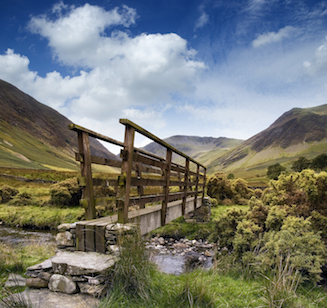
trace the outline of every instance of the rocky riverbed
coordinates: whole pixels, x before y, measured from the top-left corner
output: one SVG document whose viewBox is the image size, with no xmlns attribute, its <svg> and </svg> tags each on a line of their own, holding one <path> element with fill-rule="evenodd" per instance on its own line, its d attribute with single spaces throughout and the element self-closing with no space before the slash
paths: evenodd
<svg viewBox="0 0 327 308">
<path fill-rule="evenodd" d="M 214 252 L 214 246 L 206 241 L 198 240 L 189 240 L 185 238 L 177 240 L 172 238 L 168 239 L 161 237 L 154 237 L 146 242 L 146 248 L 151 251 L 151 259 L 158 265 L 159 269 L 166 273 L 177 274 L 177 275 L 200 266 L 207 268 L 212 266 L 212 259 Z"/>
</svg>

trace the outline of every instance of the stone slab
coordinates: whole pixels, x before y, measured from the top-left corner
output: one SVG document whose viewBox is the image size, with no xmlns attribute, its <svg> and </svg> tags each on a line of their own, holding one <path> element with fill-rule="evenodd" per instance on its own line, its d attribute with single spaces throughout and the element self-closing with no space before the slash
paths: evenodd
<svg viewBox="0 0 327 308">
<path fill-rule="evenodd" d="M 118 258 L 112 255 L 107 255 L 94 252 L 79 252 L 63 252 L 54 256 L 51 260 L 53 269 L 56 274 L 78 276 L 93 274 L 97 273 L 105 275 L 109 272 L 111 267 L 114 265 Z"/>
<path fill-rule="evenodd" d="M 24 292 L 15 294 L 14 296 L 25 299 L 26 302 L 30 303 L 33 307 L 60 308 L 95 308 L 99 307 L 100 300 L 84 294 L 75 294 L 71 295 L 60 293 L 52 292 L 47 289 L 37 290 L 39 289 L 26 289 Z M 6 306 L 0 302 L 0 308 L 4 308 L 8 306 Z"/>
</svg>

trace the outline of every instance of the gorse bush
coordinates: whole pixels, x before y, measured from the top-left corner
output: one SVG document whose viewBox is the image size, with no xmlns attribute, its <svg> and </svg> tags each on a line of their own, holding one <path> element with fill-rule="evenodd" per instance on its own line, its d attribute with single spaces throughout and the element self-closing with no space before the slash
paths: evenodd
<svg viewBox="0 0 327 308">
<path fill-rule="evenodd" d="M 0 203 L 6 203 L 10 201 L 13 197 L 19 193 L 20 192 L 16 189 L 6 185 L 5 185 L 1 187 L 0 192 Z"/>
<path fill-rule="evenodd" d="M 216 222 L 215 231 L 211 237 L 220 246 L 220 250 L 227 249 L 234 259 L 243 269 L 250 266 L 258 272 L 266 276 L 277 275 L 281 267 L 300 276 L 300 281 L 309 280 L 314 283 L 318 282 L 321 278 L 322 270 L 326 263 L 327 223 L 327 193 L 327 172 L 316 173 L 312 170 L 304 170 L 300 173 L 290 174 L 281 174 L 277 180 L 271 180 L 261 199 L 253 196 L 249 201 L 249 210 L 244 212 L 237 208 L 233 208 L 221 215 Z M 217 254 L 217 258 L 222 258 L 221 254 Z M 295 278 L 288 275 L 288 279 Z"/>
<path fill-rule="evenodd" d="M 249 189 L 247 183 L 242 179 L 230 179 L 223 173 L 216 173 L 213 177 L 209 179 L 207 186 L 207 193 L 211 198 L 215 198 L 220 204 L 228 205 L 233 204 L 242 204 L 253 195 L 253 190 Z"/>
<path fill-rule="evenodd" d="M 81 199 L 82 193 L 81 189 L 78 183 L 77 178 L 72 178 L 65 180 L 55 184 L 50 187 L 50 194 L 51 198 L 50 199 L 49 204 L 61 207 L 70 206 L 78 206 L 79 204 L 79 200 Z"/>
</svg>

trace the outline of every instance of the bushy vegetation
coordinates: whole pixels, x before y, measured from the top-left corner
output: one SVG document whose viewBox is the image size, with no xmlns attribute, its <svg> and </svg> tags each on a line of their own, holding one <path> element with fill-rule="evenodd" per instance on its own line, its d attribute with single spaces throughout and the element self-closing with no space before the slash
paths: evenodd
<svg viewBox="0 0 327 308">
<path fill-rule="evenodd" d="M 273 301 L 279 302 L 278 298 L 282 296 L 282 289 L 288 286 L 295 291 L 298 285 L 306 281 L 313 283 L 321 281 L 323 274 L 322 270 L 326 265 L 327 251 L 326 247 L 327 241 L 327 172 L 316 173 L 315 171 L 306 169 L 299 173 L 288 174 L 282 173 L 277 180 L 271 180 L 262 194 L 253 194 L 248 203 L 250 208 L 246 211 L 236 207 L 231 208 L 220 216 L 216 223 L 215 230 L 209 238 L 218 244 L 217 260 L 224 263 L 228 262 L 234 264 L 233 268 L 241 272 L 253 275 L 260 275 L 266 278 L 269 283 L 267 288 L 272 292 L 277 292 Z M 285 285 L 278 290 L 271 287 L 278 282 Z"/>
<path fill-rule="evenodd" d="M 217 200 L 219 204 L 231 205 L 232 204 L 241 204 L 246 203 L 248 199 L 252 196 L 253 192 L 250 188 L 249 190 L 247 183 L 244 180 L 239 178 L 237 179 L 230 179 L 223 173 L 217 173 L 209 179 L 207 186 L 207 192 L 208 196 Z"/>
<path fill-rule="evenodd" d="M 78 206 L 82 195 L 82 191 L 81 188 L 78 183 L 77 178 L 72 178 L 59 182 L 55 184 L 50 187 L 50 195 L 51 197 L 49 201 L 49 204 L 61 207 L 74 206 Z"/>
</svg>

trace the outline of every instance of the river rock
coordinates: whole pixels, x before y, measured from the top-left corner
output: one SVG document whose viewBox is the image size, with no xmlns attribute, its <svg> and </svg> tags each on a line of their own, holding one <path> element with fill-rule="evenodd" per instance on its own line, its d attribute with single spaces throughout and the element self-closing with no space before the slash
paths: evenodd
<svg viewBox="0 0 327 308">
<path fill-rule="evenodd" d="M 82 294 L 87 294 L 97 298 L 102 297 L 106 294 L 106 285 L 102 284 L 103 285 L 91 285 L 87 283 L 78 283 L 78 286 Z"/>
<path fill-rule="evenodd" d="M 13 273 L 9 274 L 8 278 L 5 284 L 5 287 L 9 288 L 10 287 L 15 287 L 19 286 L 22 287 L 26 286 L 26 278 L 22 277 L 23 276 L 16 274 L 11 274 Z"/>
<path fill-rule="evenodd" d="M 47 288 L 48 286 L 48 281 L 44 280 L 40 278 L 27 278 L 26 281 L 26 285 L 27 287 L 36 288 Z"/>
<path fill-rule="evenodd" d="M 77 292 L 78 290 L 76 283 L 73 281 L 71 277 L 69 277 L 57 274 L 53 274 L 55 275 L 52 275 L 50 280 L 49 283 L 49 289 L 54 292 L 59 292 L 67 294 L 73 294 Z"/>
<path fill-rule="evenodd" d="M 59 247 L 61 247 L 74 246 L 74 242 L 73 238 L 72 233 L 71 233 L 67 231 L 63 232 L 59 232 L 56 237 L 56 242 Z"/>
<path fill-rule="evenodd" d="M 204 253 L 205 256 L 208 257 L 212 257 L 212 253 L 210 251 L 206 250 Z"/>
<path fill-rule="evenodd" d="M 80 276 L 94 274 L 98 274 L 107 275 L 110 271 L 111 268 L 115 263 L 118 260 L 116 256 L 111 255 L 107 255 L 94 252 L 66 252 L 66 251 L 51 258 L 53 271 L 57 274 L 65 275 Z"/>
<path fill-rule="evenodd" d="M 38 274 L 38 278 L 40 278 L 44 280 L 49 282 L 52 275 L 51 273 L 47 272 L 41 272 Z"/>
</svg>

